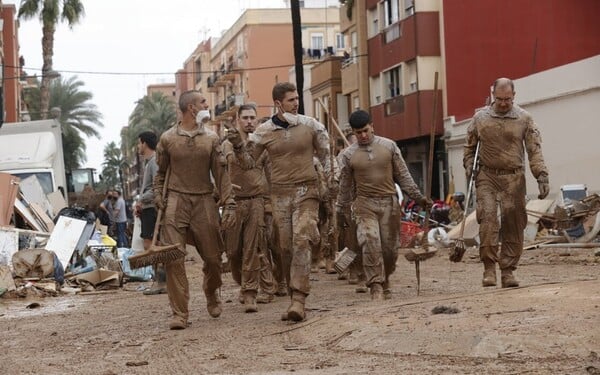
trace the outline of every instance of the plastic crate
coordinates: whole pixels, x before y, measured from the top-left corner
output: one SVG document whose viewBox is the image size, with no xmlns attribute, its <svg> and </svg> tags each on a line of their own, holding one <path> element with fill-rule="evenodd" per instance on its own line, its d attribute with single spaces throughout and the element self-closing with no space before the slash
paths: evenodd
<svg viewBox="0 0 600 375">
<path fill-rule="evenodd" d="M 423 232 L 419 224 L 412 222 L 405 221 L 401 222 L 400 235 L 400 248 L 410 248 L 413 242 L 415 236 L 421 232 Z"/>
</svg>

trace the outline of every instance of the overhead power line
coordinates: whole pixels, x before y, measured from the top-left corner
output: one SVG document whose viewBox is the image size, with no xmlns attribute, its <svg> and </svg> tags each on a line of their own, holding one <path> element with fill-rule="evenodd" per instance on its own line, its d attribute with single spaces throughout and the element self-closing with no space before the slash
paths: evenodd
<svg viewBox="0 0 600 375">
<path fill-rule="evenodd" d="M 222 72 L 219 68 L 218 70 L 185 71 L 185 70 L 178 72 L 119 72 L 97 71 L 73 70 L 53 70 L 59 73 L 79 74 L 98 75 L 130 76 L 161 75 L 194 74 L 203 73 L 210 74 Z M 294 67 L 293 63 L 290 64 L 276 65 L 259 67 L 237 68 L 228 70 L 228 73 L 232 73 L 248 71 L 266 70 L 271 69 Z M 6 67 L 42 72 L 42 68 L 36 68 L 24 66 L 19 66 L 3 65 Z M 349 59 L 368 56 L 367 54 L 350 56 Z M 312 60 L 310 63 L 305 63 L 304 65 L 312 64 Z M 315 60 L 319 62 L 324 60 Z"/>
</svg>

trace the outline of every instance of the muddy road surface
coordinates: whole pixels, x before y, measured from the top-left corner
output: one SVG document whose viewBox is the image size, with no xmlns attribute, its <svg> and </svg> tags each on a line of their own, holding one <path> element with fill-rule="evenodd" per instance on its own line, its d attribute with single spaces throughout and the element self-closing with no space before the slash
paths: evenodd
<svg viewBox="0 0 600 375">
<path fill-rule="evenodd" d="M 201 262 L 186 262 L 191 289 L 190 326 L 182 331 L 169 331 L 170 311 L 166 295 L 145 296 L 136 290 L 138 283 L 126 283 L 123 289 L 101 293 L 72 295 L 37 299 L 40 308 L 26 309 L 33 299 L 0 299 L 1 373 L 8 374 L 393 374 L 482 374 L 487 373 L 520 374 L 600 374 L 600 256 L 594 256 L 595 249 L 542 249 L 526 251 L 516 274 L 522 287 L 510 289 L 481 287 L 482 266 L 471 248 L 462 263 L 450 264 L 447 251 L 440 251 L 437 256 L 421 264 L 421 292 L 417 297 L 414 265 L 399 257 L 397 270 L 393 277 L 393 299 L 377 303 L 371 302 L 368 294 L 355 294 L 355 286 L 322 272 L 311 274 L 313 292 L 307 300 L 307 319 L 299 323 L 282 322 L 279 317 L 289 304 L 289 297 L 278 297 L 269 305 L 259 305 L 259 313 L 245 314 L 237 299 L 238 289 L 226 273 L 222 290 L 223 314 L 217 320 L 209 317 L 202 292 Z"/>
</svg>

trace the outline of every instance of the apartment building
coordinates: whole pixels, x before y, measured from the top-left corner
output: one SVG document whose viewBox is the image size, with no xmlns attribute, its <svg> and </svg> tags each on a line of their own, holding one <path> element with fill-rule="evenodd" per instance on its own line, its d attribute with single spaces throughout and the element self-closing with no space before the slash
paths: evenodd
<svg viewBox="0 0 600 375">
<path fill-rule="evenodd" d="M 11 4 L 0 4 L 0 20 L 1 40 L 0 51 L 1 63 L 0 80 L 2 88 L 0 92 L 2 96 L 0 100 L 2 107 L 3 116 L 2 118 L 3 122 L 18 122 L 30 119 L 21 97 L 22 87 L 26 83 L 21 70 L 21 60 L 19 55 L 18 32 L 18 22 L 16 17 L 17 11 L 15 5 Z"/>
<path fill-rule="evenodd" d="M 600 12 L 600 2 L 593 0 L 567 2 L 556 0 L 529 2 L 514 0 L 502 4 L 489 0 L 346 0 L 341 8 L 341 30 L 350 39 L 351 53 L 342 66 L 342 92 L 347 98 L 350 108 L 360 107 L 371 110 L 377 134 L 396 140 L 416 181 L 424 189 L 429 146 L 428 137 L 433 124 L 435 132 L 432 191 L 434 197 L 444 197 L 456 176 L 456 189 L 464 189 L 464 173 L 460 161 L 466 125 L 475 111 L 490 101 L 490 87 L 494 79 L 504 76 L 530 83 L 567 77 L 564 72 L 579 67 L 589 75 L 596 66 L 586 60 L 600 53 L 600 25 L 594 18 Z M 529 94 L 522 104 L 534 110 L 533 103 L 544 100 L 543 90 L 551 86 L 553 101 L 572 90 L 577 93 L 596 90 L 590 75 L 589 87 L 574 88 L 566 81 L 559 85 L 541 85 L 537 94 L 531 93 L 531 87 L 524 88 Z M 559 181 L 576 181 L 571 176 L 576 169 L 557 161 L 555 165 L 566 173 Z M 433 119 L 434 73 L 439 72 L 436 117 Z M 583 124 L 589 124 L 587 116 L 580 116 L 575 134 L 581 134 Z M 590 100 L 590 95 L 571 94 L 586 102 Z M 578 161 L 593 160 L 592 156 L 585 152 Z M 550 148 L 546 153 L 561 151 Z M 520 96 L 517 91 L 517 104 Z"/>
<path fill-rule="evenodd" d="M 595 0 L 581 0 L 566 2 L 558 0 L 532 1 L 508 1 L 506 6 L 499 6 L 497 2 L 474 0 L 451 1 L 444 0 L 440 9 L 442 25 L 445 86 L 444 93 L 444 109 L 448 166 L 454 172 L 456 189 L 466 191 L 466 183 L 462 161 L 464 139 L 469 121 L 477 109 L 484 106 L 490 99 L 492 82 L 499 77 L 509 77 L 515 81 L 515 102 L 532 114 L 542 134 L 544 155 L 550 172 L 551 197 L 557 194 L 562 184 L 585 183 L 590 191 L 600 191 L 600 176 L 596 173 L 600 152 L 596 144 L 598 123 L 594 108 L 600 97 L 600 24 L 597 19 L 600 12 L 600 2 Z M 530 196 L 537 196 L 537 183 L 527 171 L 527 190 Z"/>
<path fill-rule="evenodd" d="M 211 68 L 212 74 L 206 81 L 216 127 L 222 122 L 234 117 L 238 105 L 245 103 L 253 103 L 257 105 L 259 117 L 272 115 L 273 111 L 271 91 L 275 83 L 289 80 L 289 69 L 294 66 L 293 39 L 291 16 L 290 9 L 248 9 L 240 17 L 221 37 L 211 48 Z M 339 10 L 336 6 L 327 8 L 301 8 L 302 30 L 302 42 L 304 49 L 305 63 L 313 62 L 331 56 L 343 54 L 344 48 L 342 35 L 339 30 Z"/>
</svg>

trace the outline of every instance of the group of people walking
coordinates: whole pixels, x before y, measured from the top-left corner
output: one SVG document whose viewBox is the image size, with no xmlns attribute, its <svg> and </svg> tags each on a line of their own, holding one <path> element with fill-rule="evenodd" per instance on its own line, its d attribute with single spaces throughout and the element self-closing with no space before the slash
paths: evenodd
<svg viewBox="0 0 600 375">
<path fill-rule="evenodd" d="M 191 90 L 180 95 L 181 120 L 163 134 L 158 141 L 144 132 L 140 136 L 139 153 L 145 153 L 150 167 L 146 167 L 142 192 L 142 237 L 146 239 L 156 217 L 143 211 L 149 208 L 164 210 L 159 240 L 164 244 L 194 244 L 203 261 L 204 289 L 208 313 L 215 318 L 222 314 L 220 297 L 222 252 L 226 252 L 234 279 L 240 286 L 240 301 L 248 313 L 257 311 L 257 303 L 268 303 L 276 296 L 289 296 L 290 302 L 280 319 L 298 321 L 306 318 L 305 302 L 311 291 L 309 274 L 316 254 L 325 253 L 330 271 L 337 241 L 359 254 L 350 268 L 355 278 L 360 274 L 374 302 L 393 297 L 390 276 L 395 270 L 400 240 L 401 216 L 396 186 L 426 209 L 432 206 L 431 199 L 423 195 L 411 176 L 395 141 L 375 135 L 373 122 L 368 112 L 358 109 L 348 117 L 354 142 L 334 156 L 326 127 L 314 118 L 298 114 L 299 95 L 294 84 L 283 82 L 273 86 L 272 97 L 276 113 L 259 124 L 256 107 L 248 104 L 239 107 L 236 122 L 226 127 L 224 140 L 206 126 L 208 104 L 200 92 Z M 520 215 L 521 203 L 510 205 L 505 201 L 525 193 L 521 185 L 524 142 L 536 168 L 532 170 L 540 184 L 540 194 L 547 193 L 547 174 L 541 155 L 539 133 L 526 113 L 511 105 L 509 109 L 489 106 L 490 120 L 496 125 L 487 125 L 478 114 L 470 128 L 466 150 L 479 140 L 484 147 L 497 148 L 496 133 L 491 140 L 486 126 L 510 127 L 511 150 L 511 164 L 488 164 L 488 157 L 482 157 L 478 185 L 483 185 L 483 174 L 509 170 L 519 175 L 495 173 L 485 181 L 491 181 L 477 198 L 485 212 L 477 215 L 480 220 L 490 220 L 489 206 L 502 201 L 503 215 Z M 499 230 L 487 222 L 481 225 L 485 232 L 482 256 L 485 266 L 484 285 L 491 284 L 491 263 L 500 263 L 503 286 L 513 286 L 517 281 L 508 279 L 518 260 L 519 236 L 512 236 L 522 226 L 521 221 L 506 224 L 503 216 L 501 233 L 509 240 L 497 256 L 492 244 Z M 166 276 L 153 290 L 167 291 L 173 315 L 169 327 L 173 329 L 186 329 L 189 316 L 189 291 L 184 258 L 164 265 Z M 508 198 L 494 179 L 501 178 L 505 184 L 511 176 L 517 180 Z M 495 90 L 504 90 L 506 83 L 500 80 Z M 331 247 L 325 251 L 314 251 L 324 245 Z M 473 162 L 465 152 L 465 163 Z M 322 222 L 329 222 L 330 228 L 323 228 Z"/>
</svg>

